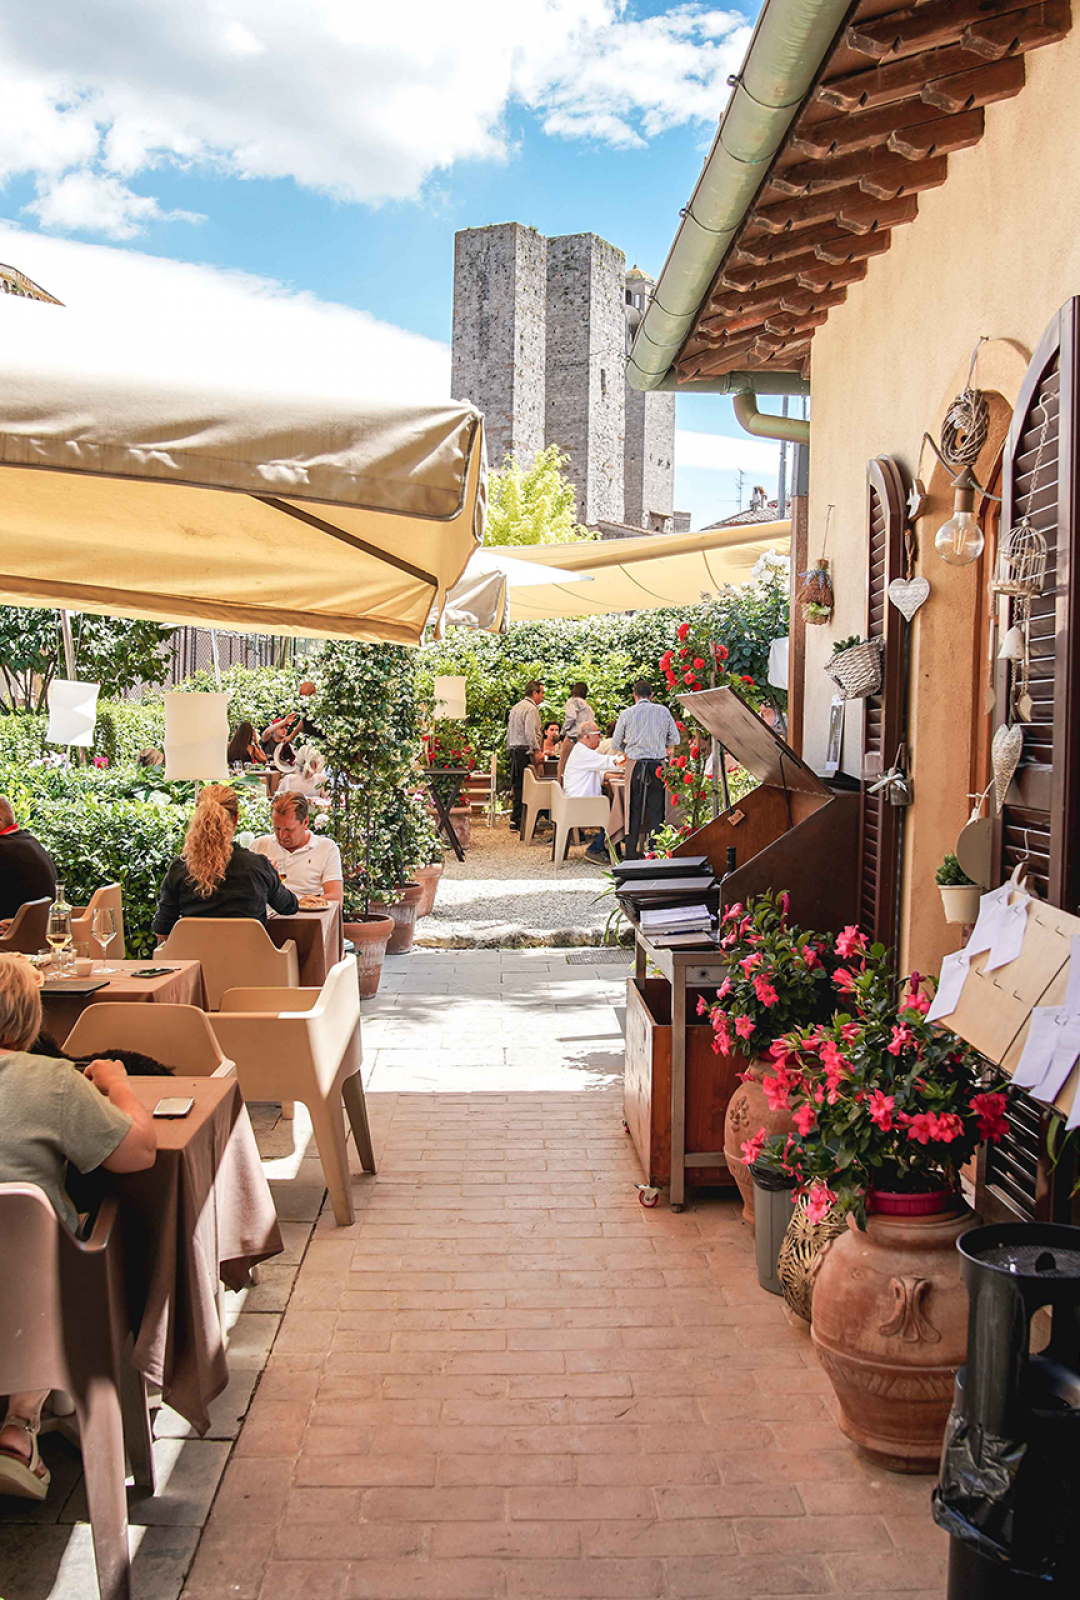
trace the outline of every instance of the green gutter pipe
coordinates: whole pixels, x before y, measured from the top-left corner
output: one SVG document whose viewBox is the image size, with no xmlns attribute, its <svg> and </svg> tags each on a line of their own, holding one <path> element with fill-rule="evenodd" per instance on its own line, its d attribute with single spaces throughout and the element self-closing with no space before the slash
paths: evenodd
<svg viewBox="0 0 1080 1600">
<path fill-rule="evenodd" d="M 746 392 L 736 392 L 733 397 L 733 407 L 736 419 L 747 432 L 758 437 L 808 445 L 810 438 L 810 420 L 764 413 L 758 410 L 753 395 Z"/>
<path fill-rule="evenodd" d="M 676 386 L 665 381 L 722 262 L 851 5 L 851 0 L 765 0 L 730 100 L 627 359 L 627 379 L 632 388 L 645 391 Z M 677 388 L 724 393 L 806 393 L 809 385 L 797 374 L 734 373 Z"/>
</svg>

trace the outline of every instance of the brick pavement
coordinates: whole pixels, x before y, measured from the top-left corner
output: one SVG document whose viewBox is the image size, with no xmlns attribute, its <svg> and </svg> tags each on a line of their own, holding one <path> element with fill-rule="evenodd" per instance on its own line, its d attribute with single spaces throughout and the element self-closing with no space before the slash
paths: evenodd
<svg viewBox="0 0 1080 1600">
<path fill-rule="evenodd" d="M 513 1600 L 547 1596 L 589 1600 L 718 1600 L 814 1594 L 936 1600 L 943 1592 L 943 1541 L 928 1516 L 930 1480 L 893 1477 L 865 1465 L 835 1427 L 830 1389 L 806 1342 L 756 1283 L 751 1237 L 730 1200 L 707 1197 L 680 1215 L 639 1207 L 633 1185 L 641 1176 L 619 1114 L 618 971 L 568 966 L 557 952 L 421 954 L 397 965 L 365 1023 L 365 1051 L 381 1174 L 355 1183 L 359 1217 L 347 1231 L 322 1214 L 299 1268 L 278 1334 L 230 1458 L 183 1594 L 185 1600 Z"/>
</svg>

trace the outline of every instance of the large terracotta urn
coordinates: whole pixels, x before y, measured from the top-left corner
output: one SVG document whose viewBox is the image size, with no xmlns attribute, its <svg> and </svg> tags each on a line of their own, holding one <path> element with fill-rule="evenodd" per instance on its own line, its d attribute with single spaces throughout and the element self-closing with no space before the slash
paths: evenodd
<svg viewBox="0 0 1080 1600">
<path fill-rule="evenodd" d="M 450 809 L 450 818 L 459 843 L 463 851 L 468 851 L 471 846 L 472 813 L 470 804 L 463 804 Z"/>
<path fill-rule="evenodd" d="M 371 998 L 378 991 L 387 944 L 394 930 L 394 923 L 388 915 L 374 914 L 344 923 L 344 934 L 355 946 L 360 998 Z"/>
<path fill-rule="evenodd" d="M 414 875 L 415 880 L 420 883 L 422 892 L 417 908 L 416 917 L 417 921 L 430 914 L 433 908 L 439 883 L 444 869 L 444 863 L 440 861 L 416 869 Z"/>
<path fill-rule="evenodd" d="M 806 1335 L 810 1334 L 814 1278 L 817 1274 L 819 1257 L 838 1235 L 846 1231 L 846 1217 L 839 1207 L 832 1206 L 821 1222 L 815 1224 L 807 1216 L 805 1200 L 798 1200 L 795 1205 L 778 1254 L 777 1269 L 788 1323 Z"/>
<path fill-rule="evenodd" d="M 850 1216 L 846 1228 L 822 1254 L 813 1289 L 811 1337 L 840 1404 L 840 1428 L 869 1458 L 889 1471 L 926 1474 L 937 1470 L 957 1370 L 965 1361 L 969 1301 L 961 1276 L 956 1240 L 978 1221 L 959 1201 L 949 1201 L 949 1209 L 926 1215 L 869 1214 L 865 1233 Z"/>
<path fill-rule="evenodd" d="M 770 1110 L 762 1085 L 764 1077 L 774 1072 L 772 1060 L 758 1058 L 751 1061 L 745 1071 L 742 1081 L 731 1096 L 725 1116 L 724 1139 L 724 1153 L 728 1169 L 734 1178 L 743 1202 L 743 1220 L 752 1225 L 754 1218 L 754 1193 L 752 1176 L 741 1156 L 741 1145 L 764 1127 L 768 1135 L 792 1133 L 795 1129 L 789 1110 Z"/>
<path fill-rule="evenodd" d="M 387 946 L 387 954 L 401 954 L 410 951 L 413 943 L 419 902 L 423 891 L 420 883 L 410 879 L 400 890 L 397 899 L 389 905 L 373 905 L 372 910 L 393 919 L 394 927 Z"/>
</svg>

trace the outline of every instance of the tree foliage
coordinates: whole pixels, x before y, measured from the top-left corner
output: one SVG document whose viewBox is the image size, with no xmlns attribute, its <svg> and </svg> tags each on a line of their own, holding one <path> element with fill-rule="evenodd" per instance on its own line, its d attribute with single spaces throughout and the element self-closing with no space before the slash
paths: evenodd
<svg viewBox="0 0 1080 1600">
<path fill-rule="evenodd" d="M 100 683 L 102 698 L 117 696 L 140 685 L 162 683 L 169 667 L 164 647 L 175 629 L 156 623 L 72 612 L 71 621 L 75 674 L 80 681 Z M 39 711 L 45 707 L 48 688 L 54 677 L 67 677 L 59 610 L 0 605 L 0 709 L 10 711 L 19 707 Z"/>
<path fill-rule="evenodd" d="M 488 492 L 489 502 L 486 544 L 494 546 L 560 544 L 593 538 L 597 535 L 577 522 L 574 487 L 566 473 L 569 458 L 554 444 L 537 454 L 532 464 L 524 468 L 508 455 L 503 467 L 490 475 Z"/>
</svg>

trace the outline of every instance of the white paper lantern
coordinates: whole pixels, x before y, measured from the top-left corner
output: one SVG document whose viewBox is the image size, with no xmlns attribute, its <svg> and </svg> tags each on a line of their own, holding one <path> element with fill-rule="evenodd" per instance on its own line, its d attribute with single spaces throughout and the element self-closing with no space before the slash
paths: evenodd
<svg viewBox="0 0 1080 1600">
<path fill-rule="evenodd" d="M 466 680 L 464 676 L 436 676 L 433 681 L 435 702 L 433 715 L 437 719 L 463 719 L 466 715 Z"/>
<path fill-rule="evenodd" d="M 219 781 L 228 778 L 227 748 L 228 744 L 227 693 L 169 693 L 164 696 L 166 713 L 165 751 L 167 780 Z"/>
<path fill-rule="evenodd" d="M 770 643 L 767 676 L 768 685 L 787 691 L 789 685 L 789 637 L 775 639 Z"/>
<path fill-rule="evenodd" d="M 49 711 L 49 722 L 46 737 L 48 743 L 89 747 L 93 741 L 99 685 L 64 679 L 53 679 L 48 688 L 47 699 Z"/>
</svg>

